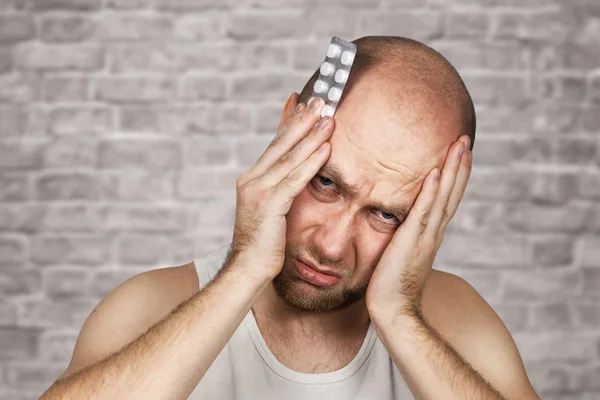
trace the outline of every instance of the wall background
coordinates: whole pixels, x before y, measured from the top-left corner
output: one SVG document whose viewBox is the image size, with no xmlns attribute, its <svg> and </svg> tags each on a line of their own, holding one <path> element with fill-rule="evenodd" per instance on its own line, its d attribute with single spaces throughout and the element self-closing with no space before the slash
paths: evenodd
<svg viewBox="0 0 600 400">
<path fill-rule="evenodd" d="M 332 0 L 325 2 L 295 0 L 0 0 L 0 400 L 36 399 L 67 366 L 76 336 L 87 315 L 103 296 L 125 279 L 144 270 L 184 263 L 229 242 L 233 224 L 236 176 L 251 166 L 274 136 L 282 105 L 293 90 L 298 91 L 322 61 L 331 35 L 350 39 L 369 34 L 407 35 L 435 47 L 453 62 L 466 81 L 477 107 L 478 128 L 471 182 L 434 267 L 465 277 L 497 311 L 516 340 L 535 388 L 544 399 L 600 399 L 600 125 L 600 2 L 595 0 Z"/>
</svg>

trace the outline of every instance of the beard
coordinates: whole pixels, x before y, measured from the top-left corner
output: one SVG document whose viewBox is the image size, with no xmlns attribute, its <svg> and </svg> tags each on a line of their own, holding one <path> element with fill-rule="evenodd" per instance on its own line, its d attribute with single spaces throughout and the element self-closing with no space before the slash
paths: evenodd
<svg viewBox="0 0 600 400">
<path fill-rule="evenodd" d="M 324 313 L 342 309 L 347 307 L 362 299 L 366 293 L 367 287 L 352 288 L 344 287 L 342 277 L 338 284 L 328 287 L 318 287 L 304 280 L 295 273 L 295 263 L 296 257 L 286 252 L 285 258 L 282 270 L 272 281 L 273 288 L 278 296 L 289 305 L 298 310 L 313 313 Z"/>
</svg>

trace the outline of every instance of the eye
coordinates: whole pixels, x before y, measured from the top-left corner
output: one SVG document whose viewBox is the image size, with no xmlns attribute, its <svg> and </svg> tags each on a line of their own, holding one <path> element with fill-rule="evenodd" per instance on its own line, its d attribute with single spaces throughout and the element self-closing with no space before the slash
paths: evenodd
<svg viewBox="0 0 600 400">
<path fill-rule="evenodd" d="M 394 214 L 381 210 L 373 210 L 381 213 L 382 217 L 378 218 L 384 222 L 384 223 L 392 225 L 394 224 L 398 224 L 399 222 L 398 218 Z M 327 188 L 333 186 L 334 182 L 330 179 L 324 176 L 316 175 L 315 178 L 318 178 L 318 186 Z M 384 221 L 394 221 L 395 219 L 396 223 L 386 222 Z"/>
</svg>

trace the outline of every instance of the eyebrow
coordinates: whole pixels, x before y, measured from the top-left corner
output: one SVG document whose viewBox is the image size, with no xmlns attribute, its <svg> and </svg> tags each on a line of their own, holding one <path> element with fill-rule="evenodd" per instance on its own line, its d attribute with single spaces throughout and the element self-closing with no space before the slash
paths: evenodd
<svg viewBox="0 0 600 400">
<path fill-rule="evenodd" d="M 347 182 L 342 172 L 336 165 L 330 164 L 325 164 L 319 171 L 319 173 L 324 173 L 330 176 L 333 181 L 345 192 L 352 195 L 355 195 L 359 193 L 358 185 Z M 408 210 L 405 206 L 398 204 L 385 205 L 384 202 L 376 200 L 371 200 L 372 207 L 373 206 L 396 215 L 402 223 L 406 218 L 408 214 Z"/>
</svg>

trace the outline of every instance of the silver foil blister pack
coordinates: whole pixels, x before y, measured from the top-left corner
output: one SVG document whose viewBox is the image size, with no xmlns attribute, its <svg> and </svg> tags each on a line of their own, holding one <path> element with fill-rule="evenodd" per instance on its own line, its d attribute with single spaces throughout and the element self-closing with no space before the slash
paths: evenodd
<svg viewBox="0 0 600 400">
<path fill-rule="evenodd" d="M 318 77 L 314 84 L 312 97 L 320 97 L 324 100 L 326 104 L 322 109 L 321 116 L 333 116 L 340 101 L 350 73 L 351 68 L 355 58 L 357 48 L 355 44 L 334 36 L 331 40 L 325 59 L 320 68 Z"/>
</svg>

